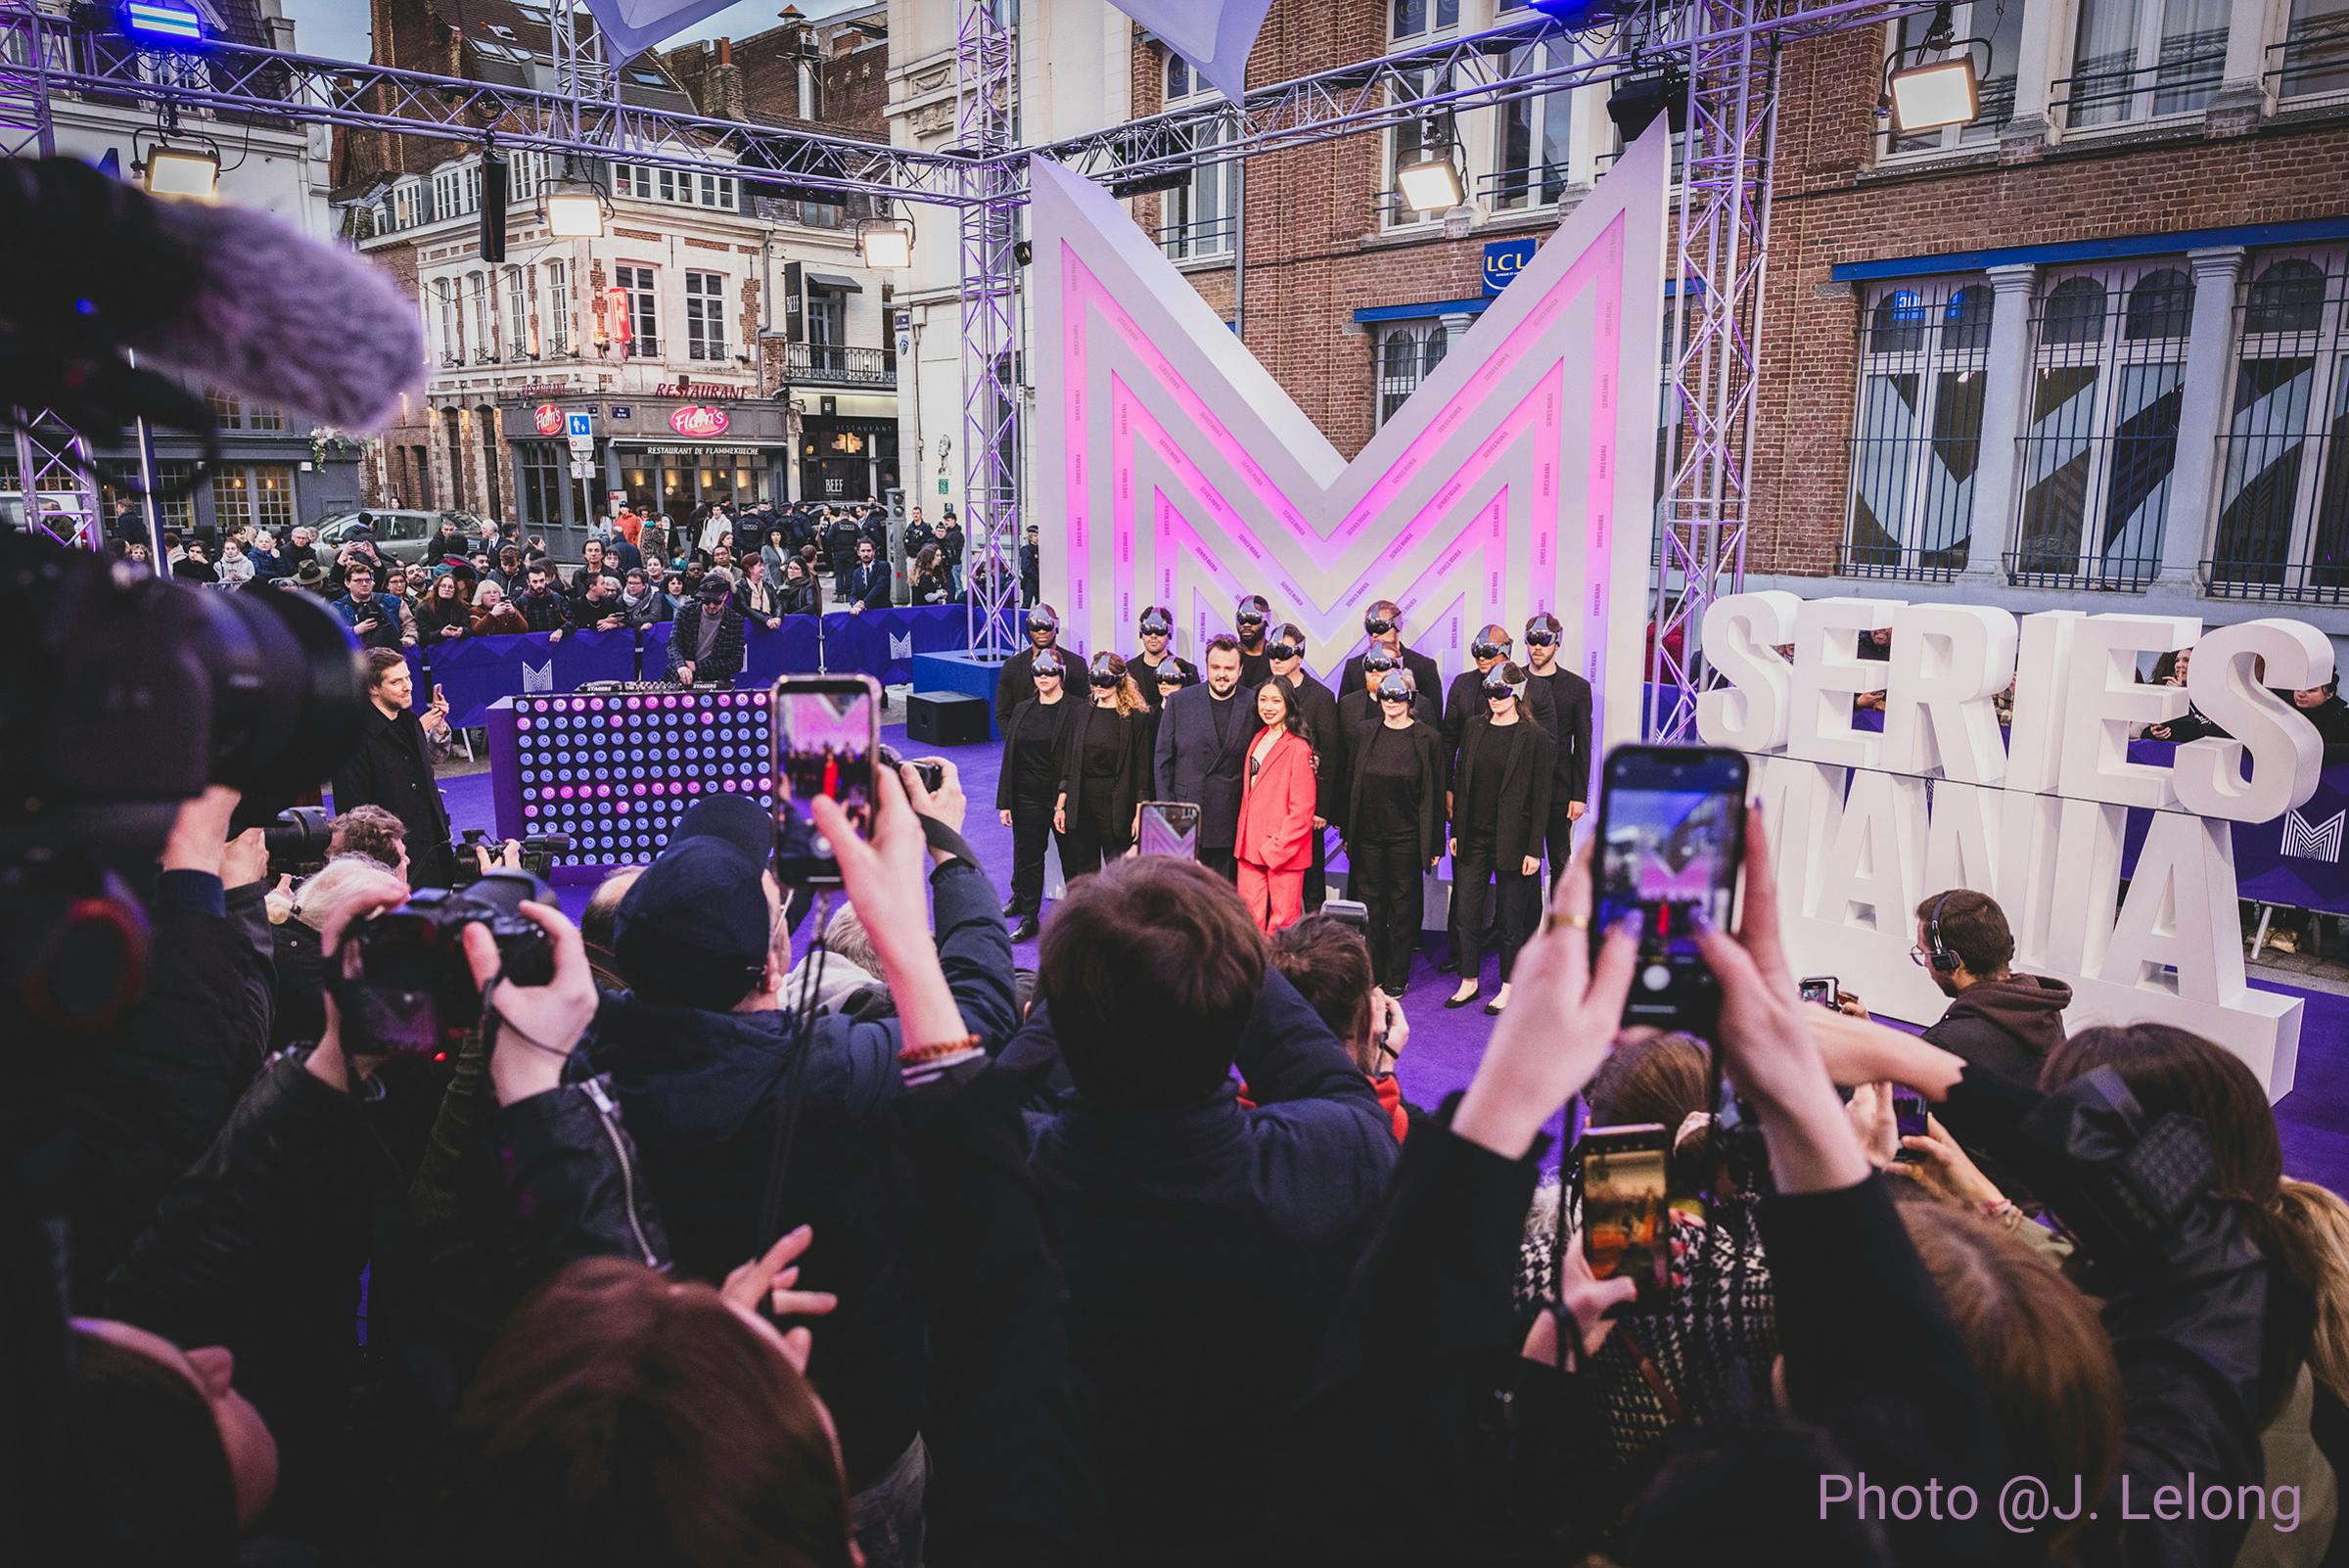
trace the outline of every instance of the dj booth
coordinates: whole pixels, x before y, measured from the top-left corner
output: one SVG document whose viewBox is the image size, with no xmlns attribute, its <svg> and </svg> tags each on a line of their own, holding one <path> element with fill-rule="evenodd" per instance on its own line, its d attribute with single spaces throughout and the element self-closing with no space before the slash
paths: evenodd
<svg viewBox="0 0 2349 1568">
<path fill-rule="evenodd" d="M 678 818 L 695 801 L 716 793 L 739 794 L 771 809 L 773 766 L 769 697 L 765 689 L 677 688 L 663 683 L 553 696 L 511 697 L 497 701 L 486 712 L 494 816 L 499 839 L 564 833 L 573 847 L 553 881 L 597 880 L 612 865 L 648 862 L 666 844 Z"/>
</svg>

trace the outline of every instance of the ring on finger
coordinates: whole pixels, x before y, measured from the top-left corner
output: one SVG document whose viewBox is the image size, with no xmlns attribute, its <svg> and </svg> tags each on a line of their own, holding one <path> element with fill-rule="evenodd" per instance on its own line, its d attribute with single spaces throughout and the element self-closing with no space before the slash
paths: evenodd
<svg viewBox="0 0 2349 1568">
<path fill-rule="evenodd" d="M 1554 931 L 1562 927 L 1586 931 L 1592 925 L 1589 915 L 1564 910 L 1552 909 L 1545 914 L 1544 931 Z"/>
</svg>

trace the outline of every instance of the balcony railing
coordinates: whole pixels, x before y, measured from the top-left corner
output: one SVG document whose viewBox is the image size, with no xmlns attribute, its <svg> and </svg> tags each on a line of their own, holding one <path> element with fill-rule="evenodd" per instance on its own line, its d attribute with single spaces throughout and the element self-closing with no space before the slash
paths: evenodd
<svg viewBox="0 0 2349 1568">
<path fill-rule="evenodd" d="M 2224 599 L 2349 606 L 2349 565 L 2221 559 L 2206 559 L 2198 565 L 2207 597 Z"/>
<path fill-rule="evenodd" d="M 2010 586 L 2122 592 L 2140 592 L 2160 574 L 2160 557 L 2107 555 L 2084 559 L 2051 548 L 2004 553 L 2001 563 Z"/>
<path fill-rule="evenodd" d="M 892 390 L 898 385 L 897 357 L 894 350 L 808 343 L 794 343 L 787 346 L 784 376 L 788 385 L 822 386 Z"/>
<path fill-rule="evenodd" d="M 2085 129 L 2169 115 L 2200 113 L 2223 78 L 2226 55 L 2224 29 L 2181 35 L 2163 42 L 2160 59 L 2150 65 L 2119 69 L 2109 63 L 2129 55 L 2106 56 L 2084 63 L 2084 69 L 2053 82 L 2053 109 L 2063 116 L 2066 129 Z"/>
<path fill-rule="evenodd" d="M 1161 226 L 1156 233 L 1163 254 L 1175 260 L 1227 256 L 1234 252 L 1238 231 L 1237 217 L 1230 215 Z"/>
<path fill-rule="evenodd" d="M 2276 82 L 2280 100 L 2349 93 L 2349 13 L 2305 19 L 2292 24 L 2283 40 L 2268 47 L 2271 66 L 2264 75 Z"/>
</svg>

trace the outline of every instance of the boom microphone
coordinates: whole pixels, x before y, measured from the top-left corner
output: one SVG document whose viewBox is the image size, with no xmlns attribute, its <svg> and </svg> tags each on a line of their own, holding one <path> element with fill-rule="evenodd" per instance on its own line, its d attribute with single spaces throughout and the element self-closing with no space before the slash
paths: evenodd
<svg viewBox="0 0 2349 1568">
<path fill-rule="evenodd" d="M 403 392 L 421 389 L 427 371 L 419 312 L 387 273 L 343 249 L 313 240 L 267 214 L 228 205 L 161 201 L 74 160 L 56 158 L 0 164 L 0 233 L 44 237 L 0 248 L 0 403 L 48 408 L 88 436 L 112 435 L 140 415 L 175 428 L 210 430 L 203 400 L 146 366 L 198 374 L 208 384 L 319 423 L 361 430 L 389 419 Z M 125 347 L 141 356 L 138 370 L 121 358 Z"/>
</svg>

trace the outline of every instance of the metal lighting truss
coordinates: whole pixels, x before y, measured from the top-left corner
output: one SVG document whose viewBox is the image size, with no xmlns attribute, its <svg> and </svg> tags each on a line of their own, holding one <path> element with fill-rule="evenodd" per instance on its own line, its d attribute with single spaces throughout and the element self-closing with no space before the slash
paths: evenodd
<svg viewBox="0 0 2349 1568">
<path fill-rule="evenodd" d="M 1661 738 L 1685 738 L 1705 673 L 1698 631 L 1706 607 L 1742 580 L 1778 47 L 1788 41 L 1930 12 L 1931 0 L 1646 0 L 1579 32 L 1540 16 L 1253 90 L 1241 106 L 1194 106 L 1037 148 L 1014 147 L 1015 35 L 1004 0 L 959 0 L 957 141 L 944 154 L 626 105 L 619 101 L 610 63 L 589 62 L 575 40 L 556 94 L 223 43 L 206 46 L 203 70 L 156 69 L 153 56 L 109 35 L 44 27 L 39 0 L 0 0 L 0 130 L 18 150 L 46 150 L 50 93 L 105 96 L 179 112 L 233 113 L 479 142 L 490 128 L 507 147 L 729 174 L 754 184 L 806 187 L 958 208 L 964 365 L 965 502 L 975 553 L 970 579 L 973 646 L 1001 651 L 1003 611 L 1015 602 L 1018 514 L 1017 246 L 1029 153 L 1040 151 L 1106 181 L 1135 181 L 1652 71 L 1677 59 L 1687 70 L 1688 104 L 1675 248 L 1680 307 L 1673 322 L 1666 496 L 1656 571 L 1652 676 L 1667 689 L 1648 728 Z M 1564 62 L 1507 76 L 1502 63 L 1515 49 L 1557 41 Z M 1225 136 L 1194 135 L 1208 124 L 1234 126 Z"/>
<path fill-rule="evenodd" d="M 963 160 L 958 234 L 961 284 L 963 495 L 970 563 L 966 578 L 970 647 L 986 655 L 1008 655 L 1012 642 L 1006 615 L 1018 602 L 1020 419 L 1015 310 L 1025 160 L 1012 156 L 1012 118 L 1017 57 L 1003 0 L 959 0 L 955 150 Z"/>
<path fill-rule="evenodd" d="M 1666 430 L 1666 483 L 1654 578 L 1649 680 L 1659 688 L 1645 728 L 1651 739 L 1670 742 L 1693 740 L 1696 700 L 1706 681 L 1701 630 L 1705 613 L 1720 595 L 1739 591 L 1743 579 L 1775 114 L 1779 38 L 1758 26 L 1771 13 L 1773 0 L 1685 0 L 1652 15 L 1650 37 L 1666 34 L 1680 18 L 1695 38 L 1686 48 L 1687 116 L 1677 218 L 1677 300 L 1671 318 L 1674 414 Z"/>
<path fill-rule="evenodd" d="M 40 530 L 60 542 L 97 549 L 103 543 L 99 502 L 86 440 L 46 409 L 9 409 L 17 497 L 23 528 Z M 0 6 L 0 156 L 48 157 L 56 152 L 49 99 L 60 37 L 35 5 L 11 2 Z"/>
</svg>

